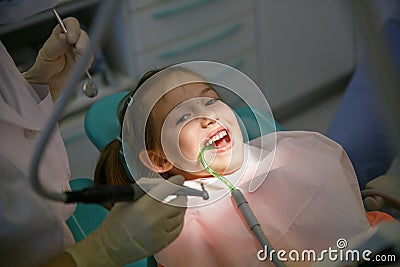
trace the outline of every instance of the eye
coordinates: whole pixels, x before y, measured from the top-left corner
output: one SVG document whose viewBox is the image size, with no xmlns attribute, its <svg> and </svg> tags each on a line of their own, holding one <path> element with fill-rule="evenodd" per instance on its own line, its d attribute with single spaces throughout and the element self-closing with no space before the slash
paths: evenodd
<svg viewBox="0 0 400 267">
<path fill-rule="evenodd" d="M 206 102 L 206 106 L 214 104 L 214 103 L 219 99 L 213 98 L 211 99 Z"/>
<path fill-rule="evenodd" d="M 190 114 L 184 114 L 184 115 L 180 117 L 177 121 L 177 124 L 185 122 L 188 118 L 189 118 Z"/>
</svg>

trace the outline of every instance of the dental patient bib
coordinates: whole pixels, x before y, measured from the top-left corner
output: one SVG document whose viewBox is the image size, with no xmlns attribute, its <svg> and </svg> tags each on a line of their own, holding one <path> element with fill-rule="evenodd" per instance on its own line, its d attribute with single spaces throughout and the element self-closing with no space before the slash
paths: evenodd
<svg viewBox="0 0 400 267">
<path fill-rule="evenodd" d="M 337 249 L 337 241 L 343 238 L 347 240 L 361 233 L 371 230 L 363 206 L 356 177 L 350 161 L 341 146 L 318 133 L 298 131 L 276 132 L 276 147 L 271 169 L 266 168 L 266 179 L 259 175 L 266 164 L 257 164 L 257 162 L 247 162 L 248 166 L 237 187 L 241 189 L 272 246 L 266 252 L 284 250 L 287 254 L 294 249 L 301 254 L 303 250 L 314 250 L 318 253 L 327 248 Z M 165 267 L 184 266 L 269 266 L 274 266 L 267 260 L 260 259 L 257 255 L 263 249 L 241 216 L 229 194 L 209 204 L 188 209 L 185 216 L 184 228 L 178 238 L 155 256 L 158 263 Z M 260 177 L 262 183 L 255 191 L 249 192 L 249 185 L 255 176 Z M 309 265 L 313 262 L 289 262 L 283 262 L 289 266 Z M 251 148 L 253 142 L 261 141 L 256 139 L 248 144 Z M 259 138 L 268 138 L 268 134 Z M 215 191 L 222 187 L 215 186 Z"/>
</svg>

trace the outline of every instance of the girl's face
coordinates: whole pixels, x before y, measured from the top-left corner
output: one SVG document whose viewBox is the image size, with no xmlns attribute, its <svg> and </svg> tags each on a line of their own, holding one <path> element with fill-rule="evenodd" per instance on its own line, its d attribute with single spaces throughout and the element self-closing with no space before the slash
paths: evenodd
<svg viewBox="0 0 400 267">
<path fill-rule="evenodd" d="M 243 161 L 243 140 L 241 131 L 235 115 L 229 106 L 219 100 L 217 93 L 208 83 L 196 82 L 177 87 L 165 94 L 155 106 L 153 111 L 155 115 L 157 132 L 161 134 L 161 138 L 162 148 L 166 158 L 171 164 L 172 168 L 170 172 L 184 175 L 186 179 L 192 179 L 211 176 L 200 163 L 199 156 L 200 150 L 206 145 L 212 145 L 218 149 L 212 150 L 207 150 L 204 155 L 208 165 L 218 173 L 226 175 L 231 173 L 240 168 Z"/>
</svg>

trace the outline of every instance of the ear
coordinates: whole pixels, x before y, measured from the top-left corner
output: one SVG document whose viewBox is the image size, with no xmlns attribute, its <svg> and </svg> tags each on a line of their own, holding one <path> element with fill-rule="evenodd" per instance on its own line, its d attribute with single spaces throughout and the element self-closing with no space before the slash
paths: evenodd
<svg viewBox="0 0 400 267">
<path fill-rule="evenodd" d="M 139 154 L 139 158 L 142 163 L 143 164 L 149 169 L 159 173 L 167 172 L 173 168 L 173 164 L 169 162 L 167 158 L 161 153 L 151 150 L 142 150 Z"/>
</svg>

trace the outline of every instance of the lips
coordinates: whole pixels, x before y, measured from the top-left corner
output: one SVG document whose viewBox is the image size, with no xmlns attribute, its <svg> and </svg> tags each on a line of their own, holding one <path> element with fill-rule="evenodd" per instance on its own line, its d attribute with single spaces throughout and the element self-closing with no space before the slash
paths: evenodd
<svg viewBox="0 0 400 267">
<path fill-rule="evenodd" d="M 219 127 L 219 128 L 212 132 L 207 136 L 207 140 L 205 143 L 206 146 L 214 146 L 218 149 L 217 150 L 216 152 L 220 152 L 225 151 L 231 148 L 232 146 L 232 142 L 231 137 L 229 133 L 229 131 L 222 127 Z"/>
</svg>

